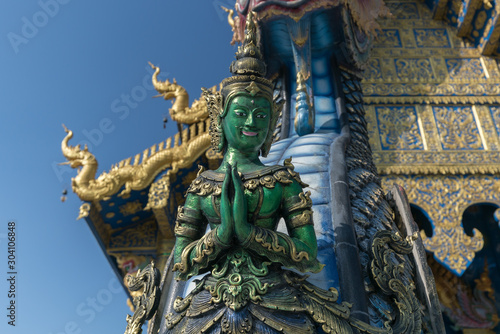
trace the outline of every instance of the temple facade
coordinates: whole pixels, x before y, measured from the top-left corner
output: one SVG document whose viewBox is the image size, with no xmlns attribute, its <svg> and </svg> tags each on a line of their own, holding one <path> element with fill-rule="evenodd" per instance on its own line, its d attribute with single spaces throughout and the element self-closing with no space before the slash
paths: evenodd
<svg viewBox="0 0 500 334">
<path fill-rule="evenodd" d="M 309 280 L 319 288 L 339 290 L 340 300 L 352 303 L 351 316 L 380 328 L 403 317 L 406 322 L 404 333 L 499 333 L 500 285 L 500 70 L 497 58 L 500 38 L 499 5 L 489 1 L 368 1 L 282 1 L 240 0 L 227 15 L 234 34 L 232 43 L 243 43 L 246 18 L 253 11 L 268 75 L 276 84 L 274 94 L 283 104 L 270 152 L 263 162 L 267 165 L 292 165 L 309 188 L 318 247 L 318 260 L 327 266 L 321 273 L 311 275 Z M 178 125 L 178 133 L 111 167 L 109 171 L 96 177 L 97 160 L 89 150 L 71 146 L 72 133 L 69 129 L 62 143 L 62 152 L 73 168 L 81 168 L 71 183 L 73 190 L 83 202 L 78 217 L 87 221 L 115 273 L 127 285 L 126 275 L 149 269 L 152 259 L 161 274 L 153 279 L 157 288 L 147 292 L 155 299 L 143 317 L 139 315 L 142 292 L 134 286 L 130 292 L 130 306 L 135 312 L 133 319 L 149 320 L 149 333 L 166 332 L 165 314 L 171 311 L 174 298 L 185 296 L 191 285 L 173 281 L 171 253 L 175 243 L 174 228 L 178 207 L 184 204 L 186 190 L 199 173 L 199 166 L 215 170 L 223 155 L 211 148 L 210 121 L 207 102 L 201 97 L 191 102 L 187 91 L 176 82 L 158 80 L 159 68 L 151 64 L 155 71 L 152 81 L 159 94 L 174 101 L 169 114 Z M 408 289 L 410 315 L 402 315 L 382 287 L 373 268 L 379 249 L 375 244 L 385 232 L 395 233 L 413 245 L 406 253 L 393 255 L 386 265 L 402 268 L 397 277 Z M 220 87 L 214 86 L 209 90 L 216 93 Z"/>
</svg>

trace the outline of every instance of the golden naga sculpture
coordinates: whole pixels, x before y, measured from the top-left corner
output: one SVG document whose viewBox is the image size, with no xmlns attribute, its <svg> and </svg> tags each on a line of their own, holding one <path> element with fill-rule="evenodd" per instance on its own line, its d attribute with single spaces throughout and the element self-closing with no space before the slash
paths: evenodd
<svg viewBox="0 0 500 334">
<path fill-rule="evenodd" d="M 149 64 L 155 71 L 152 76 L 152 82 L 159 95 L 155 96 L 156 97 L 162 96 L 166 100 L 174 99 L 173 104 L 169 111 L 171 118 L 178 123 L 179 133 L 181 130 L 181 124 L 193 124 L 208 119 L 208 112 L 205 100 L 203 99 L 199 100 L 197 99 L 193 102 L 191 107 L 189 107 L 189 96 L 185 88 L 178 84 L 174 78 L 172 83 L 168 79 L 165 81 L 159 81 L 157 77 L 160 72 L 160 68 L 149 62 Z M 215 86 L 211 88 L 214 92 L 216 88 Z"/>
<path fill-rule="evenodd" d="M 88 151 L 87 147 L 81 149 L 80 145 L 71 146 L 67 143 L 73 136 L 73 132 L 64 127 L 67 134 L 61 144 L 61 149 L 68 162 L 64 162 L 74 168 L 79 168 L 77 176 L 72 179 L 72 190 L 84 201 L 93 201 L 106 200 L 119 191 L 122 186 L 126 187 L 118 196 L 127 194 L 134 190 L 140 190 L 150 185 L 158 173 L 168 168 L 175 173 L 181 168 L 185 168 L 192 165 L 195 160 L 210 147 L 209 123 L 208 119 L 196 123 L 176 134 L 174 138 L 170 137 L 165 141 L 144 151 L 141 158 L 141 154 L 137 154 L 132 163 L 132 157 L 124 160 L 113 167 L 109 172 L 105 172 L 95 179 L 98 164 L 93 154 Z"/>
<path fill-rule="evenodd" d="M 63 123 L 63 127 L 67 135 L 63 140 L 61 144 L 61 150 L 68 161 L 60 164 L 63 165 L 69 165 L 73 168 L 81 168 L 75 178 L 72 178 L 72 188 L 76 184 L 84 186 L 89 184 L 89 181 L 94 179 L 98 167 L 98 163 L 93 154 L 88 151 L 87 144 L 82 151 L 81 145 L 73 146 L 68 146 L 68 141 L 73 137 L 73 133 L 70 129 L 69 131 Z"/>
</svg>

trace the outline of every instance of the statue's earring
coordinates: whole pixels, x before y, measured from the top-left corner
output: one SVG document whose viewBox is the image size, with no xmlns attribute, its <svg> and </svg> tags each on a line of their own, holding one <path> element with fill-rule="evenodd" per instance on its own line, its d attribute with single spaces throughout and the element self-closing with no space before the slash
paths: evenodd
<svg viewBox="0 0 500 334">
<path fill-rule="evenodd" d="M 222 127 L 222 120 L 221 116 L 222 110 L 222 95 L 218 92 L 213 92 L 206 89 L 202 88 L 204 98 L 205 98 L 210 119 L 209 133 L 211 137 L 211 145 L 214 150 L 221 152 L 223 148 L 224 144 L 224 139 Z"/>
<path fill-rule="evenodd" d="M 218 131 L 217 146 L 215 146 L 219 152 L 223 152 L 224 147 L 225 143 L 225 139 L 224 132 L 222 126 L 222 117 L 217 117 L 219 118 Z"/>
</svg>

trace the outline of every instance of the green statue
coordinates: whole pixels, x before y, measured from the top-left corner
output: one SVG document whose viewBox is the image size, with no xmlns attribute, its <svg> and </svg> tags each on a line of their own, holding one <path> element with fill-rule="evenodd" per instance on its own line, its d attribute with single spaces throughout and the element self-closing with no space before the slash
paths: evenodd
<svg viewBox="0 0 500 334">
<path fill-rule="evenodd" d="M 266 68 L 255 40 L 255 27 L 250 13 L 247 22 L 245 40 L 230 68 L 233 76 L 222 81 L 221 93 L 204 92 L 211 118 L 212 146 L 225 154 L 222 163 L 216 171 L 202 169 L 188 189 L 185 205 L 179 209 L 175 228 L 174 267 L 177 280 L 186 280 L 196 275 L 205 274 L 187 296 L 176 299 L 173 306 L 174 312 L 167 315 L 167 333 L 354 333 L 353 328 L 369 333 L 391 333 L 391 327 L 375 328 L 350 316 L 350 303 L 337 303 L 338 295 L 337 289 L 323 290 L 307 282 L 306 277 L 295 272 L 319 272 L 323 267 L 317 259 L 317 242 L 313 225 L 310 192 L 303 193 L 304 185 L 289 159 L 285 160 L 284 166 L 264 166 L 259 159 L 259 155 L 266 156 L 269 152 L 281 105 L 273 100 L 273 83 L 264 78 Z M 277 232 L 278 223 L 283 217 L 288 234 Z"/>
</svg>

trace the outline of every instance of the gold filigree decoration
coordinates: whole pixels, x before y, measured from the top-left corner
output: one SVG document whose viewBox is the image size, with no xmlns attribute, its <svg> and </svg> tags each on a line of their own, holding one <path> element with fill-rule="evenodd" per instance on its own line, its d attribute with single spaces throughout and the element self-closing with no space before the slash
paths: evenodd
<svg viewBox="0 0 500 334">
<path fill-rule="evenodd" d="M 380 59 L 376 58 L 370 58 L 367 62 L 366 67 L 364 71 L 364 77 L 368 80 L 373 81 L 378 79 L 382 79 L 381 71 L 380 67 L 381 67 L 380 63 Z"/>
<path fill-rule="evenodd" d="M 472 76 L 475 78 L 485 78 L 485 73 L 480 58 L 474 58 L 470 59 L 464 58 L 454 58 L 450 59 L 445 59 L 448 70 L 449 75 L 452 80 L 456 78 L 461 79 L 468 76 Z"/>
<path fill-rule="evenodd" d="M 460 275 L 464 272 L 475 257 L 475 253 L 482 249 L 484 242 L 482 235 L 478 230 L 474 228 L 474 236 L 470 237 L 466 235 L 461 222 L 463 213 L 467 207 L 473 204 L 487 201 L 500 204 L 500 179 L 492 175 L 458 175 L 454 176 L 436 175 L 421 175 L 399 176 L 390 175 L 382 178 L 382 183 L 385 189 L 390 189 L 394 183 L 403 186 L 407 191 L 409 202 L 418 206 L 427 214 L 433 226 L 433 237 L 428 237 L 422 232 L 423 243 L 426 250 L 433 252 L 436 260 L 449 269 Z"/>
<path fill-rule="evenodd" d="M 220 242 L 217 236 L 217 228 L 212 230 L 199 239 L 194 241 L 185 247 L 182 252 L 180 262 L 174 264 L 173 271 L 178 271 L 177 279 L 187 280 L 189 277 L 197 275 L 201 269 L 206 268 L 220 253 L 230 246 L 225 245 Z M 191 253 L 194 252 L 195 257 L 191 259 Z"/>
<path fill-rule="evenodd" d="M 395 65 L 396 71 L 398 78 L 403 80 L 410 78 L 414 80 L 421 81 L 426 81 L 435 79 L 430 59 L 422 58 L 400 58 L 395 60 Z"/>
<path fill-rule="evenodd" d="M 127 203 L 119 207 L 120 213 L 124 216 L 132 215 L 142 210 L 142 205 L 140 201 L 138 200 L 131 202 L 127 202 Z"/>
<path fill-rule="evenodd" d="M 423 149 L 423 144 L 418 125 L 416 112 L 414 107 L 377 107 L 375 108 L 378 120 L 378 125 L 380 133 L 381 142 L 383 149 L 394 150 L 400 150 Z"/>
<path fill-rule="evenodd" d="M 109 252 L 113 252 L 126 250 L 131 251 L 135 250 L 156 249 L 156 244 L 157 228 L 154 220 L 150 220 L 133 228 L 129 228 L 125 230 L 117 232 L 111 236 L 108 249 Z"/>
<path fill-rule="evenodd" d="M 500 141 L 499 137 L 500 125 L 500 109 L 496 106 L 422 106 L 418 105 L 410 106 L 386 105 L 372 105 L 366 106 L 366 116 L 374 161 L 380 174 L 425 174 L 496 173 L 500 172 Z M 410 120 L 414 123 L 407 123 L 414 129 L 414 133 L 421 141 L 422 145 L 416 145 L 407 150 L 404 145 L 388 145 L 392 143 L 400 143 L 401 137 L 398 131 L 389 132 L 385 128 L 397 122 L 390 117 L 381 118 L 378 111 L 386 109 L 394 109 L 395 117 Z M 404 131 L 404 126 L 398 124 L 397 130 Z"/>
<path fill-rule="evenodd" d="M 416 44 L 418 48 L 427 47 L 435 47 L 442 48 L 451 46 L 448 35 L 447 29 L 414 29 Z"/>
<path fill-rule="evenodd" d="M 377 36 L 377 42 L 375 46 L 373 47 L 392 47 L 397 48 L 402 47 L 402 46 L 398 29 L 381 29 Z"/>
<path fill-rule="evenodd" d="M 490 109 L 489 107 L 492 117 L 492 119 L 495 120 L 495 127 L 497 131 L 499 139 L 500 137 L 500 106 L 490 106 Z"/>
<path fill-rule="evenodd" d="M 166 172 L 160 179 L 152 183 L 149 190 L 148 197 L 148 201 L 147 205 L 143 210 L 154 209 L 160 209 L 166 207 L 170 192 L 170 171 Z"/>
<path fill-rule="evenodd" d="M 203 95 L 206 101 L 207 109 L 209 113 L 210 121 L 210 126 L 209 131 L 211 139 L 211 149 L 215 151 L 215 152 L 219 152 L 223 150 L 222 133 L 221 114 L 223 110 L 222 103 L 223 98 L 221 92 L 211 92 L 207 90 L 203 89 Z"/>
<path fill-rule="evenodd" d="M 433 107 L 443 149 L 483 149 L 481 140 L 476 122 L 475 122 L 471 107 Z"/>
<path fill-rule="evenodd" d="M 365 105 L 380 104 L 415 104 L 419 105 L 428 104 L 478 104 L 482 105 L 487 104 L 500 104 L 500 96 L 433 96 L 418 95 L 414 96 L 365 96 L 364 101 Z"/>
<path fill-rule="evenodd" d="M 378 169 L 379 173 L 384 175 L 395 174 L 469 174 L 474 173 L 487 174 L 500 173 L 500 152 L 471 152 L 467 151 L 461 152 L 382 152 L 378 151 L 373 153 L 373 157 Z"/>
<path fill-rule="evenodd" d="M 406 13 L 393 8 L 394 19 L 385 19 L 379 20 L 382 30 L 380 38 L 375 42 L 372 57 L 383 60 L 379 69 L 380 74 L 369 73 L 362 86 L 366 97 L 365 102 L 380 103 L 394 102 L 396 95 L 398 101 L 405 103 L 458 103 L 489 103 L 500 100 L 499 93 L 498 67 L 491 58 L 481 57 L 481 51 L 486 55 L 495 52 L 500 34 L 500 24 L 492 30 L 496 37 L 485 38 L 478 48 L 474 48 L 460 37 L 470 35 L 472 20 L 478 6 L 482 5 L 482 0 L 472 0 L 465 3 L 458 1 L 459 11 L 467 9 L 463 22 L 458 25 L 458 36 L 444 22 L 434 20 L 440 16 L 441 6 L 446 12 L 446 1 L 440 1 L 434 11 L 436 18 L 422 2 L 411 2 L 417 9 L 412 11 L 421 14 L 406 18 Z M 434 76 L 428 71 L 429 76 L 425 78 L 426 73 L 421 71 L 419 75 L 414 75 L 410 70 L 406 76 L 400 69 L 405 69 L 405 66 L 396 66 L 396 62 L 408 62 L 407 59 L 418 59 L 423 63 L 429 64 L 426 69 L 432 68 Z M 488 19 L 482 26 L 492 26 Z M 398 3 L 389 2 L 388 6 L 392 8 Z M 485 35 L 490 33 L 490 29 L 486 29 Z M 423 83 L 413 83 L 419 80 Z M 422 96 L 419 100 L 415 96 Z"/>
<path fill-rule="evenodd" d="M 254 241 L 262 245 L 262 247 L 272 252 L 277 253 L 283 253 L 285 256 L 287 252 L 285 248 L 279 244 L 280 237 L 287 242 L 287 247 L 291 253 L 289 255 L 292 260 L 296 262 L 301 262 L 303 259 L 307 261 L 309 260 L 309 256 L 307 252 L 303 251 L 297 252 L 296 246 L 290 238 L 286 235 L 279 232 L 272 232 L 264 228 L 254 227 L 254 230 L 252 232 L 252 237 Z M 309 215 L 312 212 L 308 212 Z"/>
<path fill-rule="evenodd" d="M 402 96 L 407 95 L 416 96 L 431 95 L 429 96 L 450 95 L 468 96 L 479 95 L 496 96 L 497 98 L 493 101 L 499 101 L 498 96 L 500 93 L 500 88 L 497 83 L 493 83 L 489 84 L 485 83 L 445 83 L 447 82 L 436 85 L 426 84 L 417 84 L 407 83 L 409 84 L 397 83 L 392 84 L 386 83 L 376 83 L 378 84 L 366 83 L 363 86 L 363 92 L 368 96 Z"/>
</svg>

